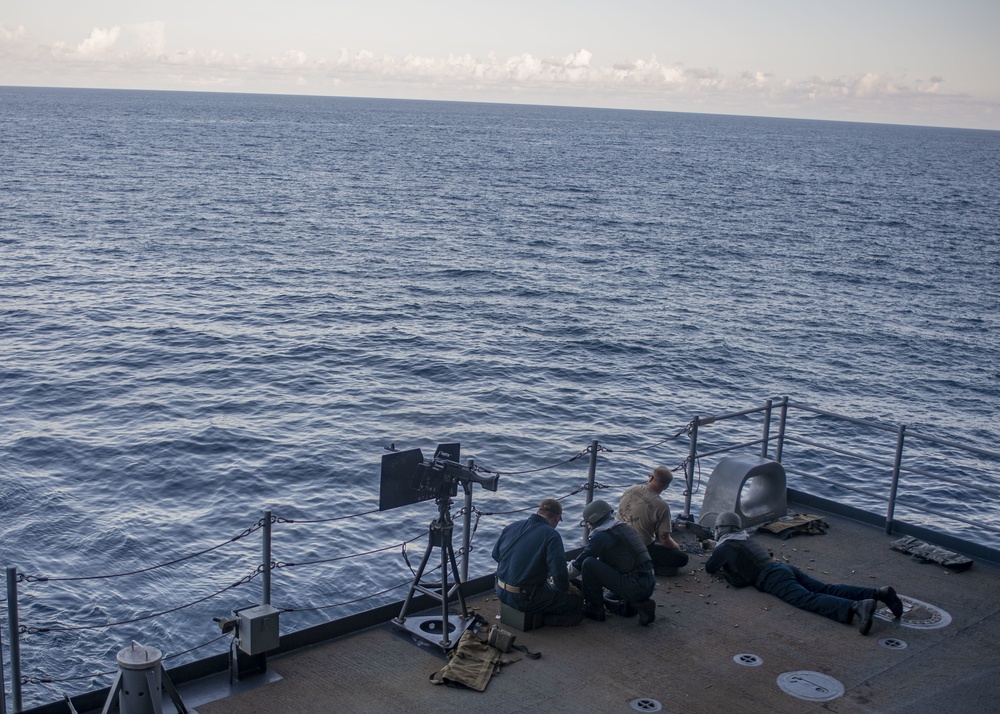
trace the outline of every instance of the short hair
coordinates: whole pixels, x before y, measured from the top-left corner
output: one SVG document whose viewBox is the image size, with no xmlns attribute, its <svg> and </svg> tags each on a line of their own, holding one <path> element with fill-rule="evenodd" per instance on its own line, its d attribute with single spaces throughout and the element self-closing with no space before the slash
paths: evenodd
<svg viewBox="0 0 1000 714">
<path fill-rule="evenodd" d="M 658 466 L 652 470 L 651 476 L 654 478 L 665 487 L 669 486 L 673 478 L 673 474 L 671 470 L 664 466 Z"/>
</svg>

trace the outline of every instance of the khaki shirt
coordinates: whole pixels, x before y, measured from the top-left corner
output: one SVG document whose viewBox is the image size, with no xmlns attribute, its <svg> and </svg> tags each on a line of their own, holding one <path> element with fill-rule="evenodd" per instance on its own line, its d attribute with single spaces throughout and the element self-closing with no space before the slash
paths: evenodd
<svg viewBox="0 0 1000 714">
<path fill-rule="evenodd" d="M 651 490 L 647 483 L 635 485 L 627 489 L 622 496 L 617 513 L 617 519 L 632 526 L 639 534 L 647 546 L 657 540 L 657 532 L 670 533 L 672 528 L 669 506 L 659 495 Z"/>
</svg>

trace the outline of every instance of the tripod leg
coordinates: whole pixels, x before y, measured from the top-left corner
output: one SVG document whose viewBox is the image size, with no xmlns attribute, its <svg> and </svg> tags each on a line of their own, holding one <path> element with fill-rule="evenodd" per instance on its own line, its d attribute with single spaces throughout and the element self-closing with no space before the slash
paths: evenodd
<svg viewBox="0 0 1000 714">
<path fill-rule="evenodd" d="M 441 534 L 442 539 L 441 548 L 441 590 L 442 612 L 442 635 L 441 646 L 446 650 L 450 648 L 451 644 L 449 636 L 448 589 L 448 573 L 447 566 L 449 559 L 448 555 L 451 551 L 450 535 L 451 533 L 450 526 L 446 526 L 447 530 L 443 530 Z M 453 554 L 450 560 L 454 560 Z"/>
<path fill-rule="evenodd" d="M 462 583 L 452 542 L 453 524 L 450 519 L 446 519 L 441 528 L 441 557 L 442 579 L 441 595 L 442 599 L 442 620 L 444 635 L 441 645 L 446 649 L 450 646 L 449 633 L 448 613 L 449 597 L 453 592 L 457 592 L 461 607 L 461 618 L 466 621 L 469 616 L 462 587 Z M 449 589 L 448 582 L 449 565 L 454 578 L 455 584 Z"/>
<path fill-rule="evenodd" d="M 455 583 L 454 590 L 457 592 L 461 608 L 462 618 L 466 619 L 469 615 L 463 591 L 463 583 L 459 576 L 457 563 L 455 553 L 449 542 L 448 549 L 452 570 L 455 576 Z"/>
<path fill-rule="evenodd" d="M 413 595 L 419 583 L 434 546 L 434 538 L 432 533 L 419 566 L 400 612 L 396 619 L 397 622 L 401 623 L 405 622 L 406 614 L 412 601 Z"/>
</svg>

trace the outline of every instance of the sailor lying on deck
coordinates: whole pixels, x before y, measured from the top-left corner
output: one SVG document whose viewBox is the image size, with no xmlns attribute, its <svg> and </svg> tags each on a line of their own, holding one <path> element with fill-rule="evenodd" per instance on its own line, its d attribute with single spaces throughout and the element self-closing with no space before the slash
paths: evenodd
<svg viewBox="0 0 1000 714">
<path fill-rule="evenodd" d="M 735 512 L 723 512 L 717 517 L 715 528 L 716 543 L 712 554 L 705 566 L 706 573 L 712 574 L 722 570 L 727 581 L 735 587 L 753 585 L 759 590 L 776 596 L 796 607 L 848 624 L 858 617 L 858 630 L 866 636 L 871 628 L 877 600 L 885 603 L 897 619 L 903 615 L 903 604 L 892 586 L 875 588 L 838 584 L 826 584 L 807 575 L 791 564 L 774 561 L 770 554 L 759 544 L 750 540 L 747 533 L 741 530 L 741 519 Z"/>
</svg>

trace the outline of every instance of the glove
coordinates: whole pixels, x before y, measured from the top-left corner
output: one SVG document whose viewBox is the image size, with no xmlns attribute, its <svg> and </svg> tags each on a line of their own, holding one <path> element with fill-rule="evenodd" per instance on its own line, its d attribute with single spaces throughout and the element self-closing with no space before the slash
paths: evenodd
<svg viewBox="0 0 1000 714">
<path fill-rule="evenodd" d="M 568 577 L 571 579 L 579 577 L 581 575 L 580 571 L 576 567 L 574 561 L 568 561 L 567 567 Z"/>
<path fill-rule="evenodd" d="M 701 542 L 702 548 L 706 550 L 713 550 L 717 543 L 715 540 L 707 539 Z"/>
</svg>

